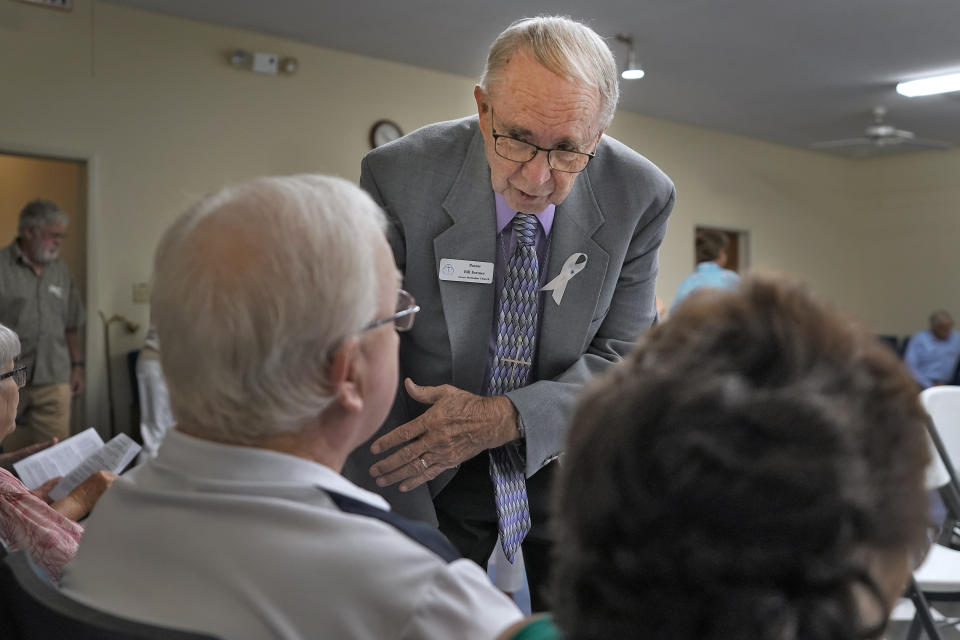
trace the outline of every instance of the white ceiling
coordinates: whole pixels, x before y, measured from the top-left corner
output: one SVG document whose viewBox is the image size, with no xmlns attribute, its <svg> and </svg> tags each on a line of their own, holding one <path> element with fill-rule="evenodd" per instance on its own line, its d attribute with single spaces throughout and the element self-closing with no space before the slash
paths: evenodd
<svg viewBox="0 0 960 640">
<path fill-rule="evenodd" d="M 960 93 L 909 99 L 895 93 L 896 82 L 944 71 L 960 71 L 960 0 L 675 0 L 487 0 L 469 3 L 447 0 L 109 0 L 117 4 L 266 33 L 323 46 L 469 76 L 479 76 L 489 44 L 502 29 L 516 18 L 547 13 L 568 15 L 583 20 L 608 39 L 618 60 L 625 60 L 626 48 L 612 38 L 618 32 L 633 35 L 646 78 L 622 83 L 621 108 L 641 114 L 798 147 L 818 141 L 859 136 L 872 119 L 871 109 L 878 104 L 888 108 L 887 122 L 927 139 L 940 139 L 960 146 Z M 857 156 L 870 149 L 855 149 L 843 153 Z M 904 145 L 888 152 L 913 150 Z"/>
</svg>

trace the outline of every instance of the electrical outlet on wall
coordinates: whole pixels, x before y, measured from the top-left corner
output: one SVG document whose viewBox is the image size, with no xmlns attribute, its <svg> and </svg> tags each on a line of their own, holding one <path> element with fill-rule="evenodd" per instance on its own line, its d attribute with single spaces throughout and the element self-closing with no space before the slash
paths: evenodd
<svg viewBox="0 0 960 640">
<path fill-rule="evenodd" d="M 72 10 L 73 6 L 73 0 L 17 0 L 23 3 L 68 11 Z"/>
<path fill-rule="evenodd" d="M 143 283 L 134 283 L 132 287 L 132 299 L 134 303 L 142 304 L 150 302 L 151 289 L 150 284 L 145 282 Z"/>
</svg>

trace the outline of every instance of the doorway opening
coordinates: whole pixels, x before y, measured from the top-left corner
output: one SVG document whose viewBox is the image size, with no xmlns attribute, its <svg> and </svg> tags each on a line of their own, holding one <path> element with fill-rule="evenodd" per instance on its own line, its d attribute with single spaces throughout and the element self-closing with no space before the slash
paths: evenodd
<svg viewBox="0 0 960 640">
<path fill-rule="evenodd" d="M 14 153 L 0 152 L 0 246 L 8 246 L 16 237 L 20 211 L 27 202 L 37 198 L 48 199 L 58 204 L 70 217 L 68 232 L 61 245 L 60 258 L 67 265 L 84 302 L 86 315 L 85 322 L 90 318 L 87 306 L 87 235 L 88 169 L 86 160 L 81 160 Z M 71 434 L 81 430 L 85 414 L 84 393 L 72 399 L 71 408 Z M 86 354 L 85 331 L 80 331 L 81 349 Z"/>
<path fill-rule="evenodd" d="M 749 245 L 749 231 L 702 225 L 697 225 L 693 236 L 694 254 L 694 269 L 696 265 L 696 241 L 701 232 L 708 230 L 723 233 L 727 240 L 726 252 L 727 256 L 725 268 L 739 273 L 750 266 Z"/>
</svg>

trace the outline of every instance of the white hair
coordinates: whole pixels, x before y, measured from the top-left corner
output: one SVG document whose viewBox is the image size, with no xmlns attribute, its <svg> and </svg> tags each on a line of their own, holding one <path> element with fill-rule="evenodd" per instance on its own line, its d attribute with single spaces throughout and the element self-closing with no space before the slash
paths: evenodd
<svg viewBox="0 0 960 640">
<path fill-rule="evenodd" d="M 1 366 L 14 359 L 19 355 L 21 348 L 21 344 L 18 335 L 11 329 L 0 323 L 0 366 Z"/>
<path fill-rule="evenodd" d="M 479 82 L 480 87 L 488 94 L 494 92 L 504 70 L 513 55 L 522 50 L 541 66 L 562 77 L 573 79 L 598 90 L 601 110 L 601 128 L 606 128 L 612 122 L 619 98 L 619 83 L 615 59 L 606 42 L 588 26 L 564 16 L 541 16 L 517 20 L 501 33 L 491 46 L 484 71 Z"/>
<path fill-rule="evenodd" d="M 364 191 L 342 179 L 324 176 L 267 177 L 227 188 L 206 198 L 182 215 L 161 239 L 156 253 L 152 308 L 161 344 L 161 360 L 169 389 L 171 407 L 178 422 L 199 435 L 224 442 L 251 444 L 266 436 L 297 431 L 330 404 L 334 394 L 327 376 L 331 356 L 342 340 L 373 319 L 377 310 L 376 257 L 385 222 L 382 211 Z"/>
<path fill-rule="evenodd" d="M 23 236 L 29 229 L 41 229 L 50 224 L 55 224 L 67 226 L 69 222 L 69 217 L 56 203 L 45 199 L 35 199 L 26 204 L 20 213 L 18 221 L 18 235 Z"/>
</svg>

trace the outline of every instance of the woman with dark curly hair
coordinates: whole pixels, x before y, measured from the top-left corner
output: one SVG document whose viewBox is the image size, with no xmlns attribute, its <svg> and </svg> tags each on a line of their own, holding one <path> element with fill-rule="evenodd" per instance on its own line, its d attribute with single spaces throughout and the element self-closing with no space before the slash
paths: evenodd
<svg viewBox="0 0 960 640">
<path fill-rule="evenodd" d="M 627 638 L 654 639 L 844 640 L 879 636 L 909 575 L 912 554 L 926 542 L 926 500 L 922 477 L 928 458 L 923 413 L 911 378 L 894 354 L 864 329 L 818 302 L 801 285 L 753 276 L 732 292 L 709 290 L 696 293 L 665 322 L 647 333 L 634 354 L 586 393 L 576 411 L 556 496 L 557 545 L 553 596 L 554 618 L 564 640 Z M 509 638 L 540 638 L 534 625 Z"/>
</svg>

